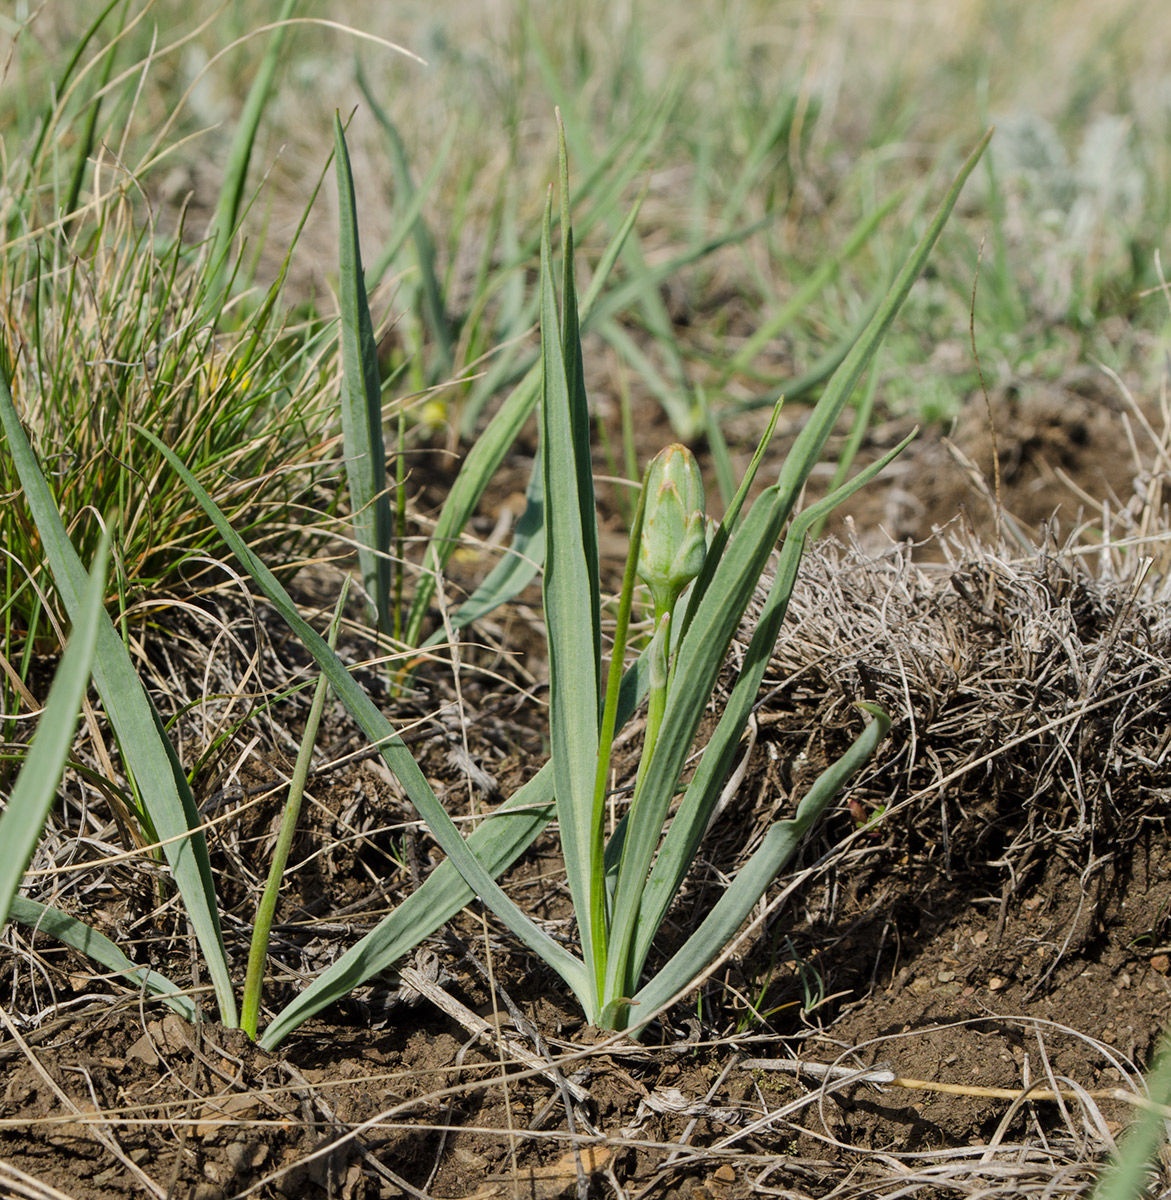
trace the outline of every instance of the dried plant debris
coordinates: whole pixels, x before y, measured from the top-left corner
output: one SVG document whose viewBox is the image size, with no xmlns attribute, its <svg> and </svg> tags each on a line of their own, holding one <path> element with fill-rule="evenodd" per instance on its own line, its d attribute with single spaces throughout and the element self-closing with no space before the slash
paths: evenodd
<svg viewBox="0 0 1171 1200">
<path fill-rule="evenodd" d="M 1165 596 L 1166 581 L 1146 572 L 1127 578 L 1095 576 L 1080 553 L 1042 548 L 1026 557 L 1014 557 L 962 537 L 939 539 L 945 562 L 918 566 L 903 545 L 876 559 L 830 541 L 809 552 L 771 663 L 771 680 L 757 710 L 761 727 L 783 723 L 794 710 L 815 714 L 810 748 L 849 726 L 853 701 L 875 699 L 895 717 L 891 733 L 853 794 L 853 806 L 882 805 L 882 821 L 870 830 L 895 831 L 946 876 L 960 864 L 991 865 L 1020 881 L 1049 854 L 1098 868 L 1132 850 L 1154 828 L 1164 828 L 1171 775 L 1171 620 Z"/>
</svg>

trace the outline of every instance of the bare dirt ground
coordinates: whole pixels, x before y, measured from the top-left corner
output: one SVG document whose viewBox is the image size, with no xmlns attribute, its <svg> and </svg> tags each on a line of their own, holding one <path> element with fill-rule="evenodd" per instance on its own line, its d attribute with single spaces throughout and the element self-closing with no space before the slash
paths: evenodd
<svg viewBox="0 0 1171 1200">
<path fill-rule="evenodd" d="M 1113 1094 L 1135 1090 L 1171 1006 L 1171 855 L 1167 840 L 1171 643 L 1158 546 L 1144 577 L 1137 550 L 1082 552 L 1094 539 L 1077 524 L 1111 522 L 1115 542 L 1149 532 L 1162 507 L 1157 473 L 1144 473 L 1128 445 L 1139 420 L 1108 387 L 1085 379 L 1065 389 L 1020 386 L 972 403 L 950 439 L 925 436 L 809 558 L 761 700 L 745 765 L 672 922 L 683 931 L 769 826 L 860 727 L 852 701 L 876 697 L 896 718 L 889 738 L 700 993 L 665 1015 L 638 1046 L 584 1027 L 570 996 L 488 919 L 469 911 L 423 949 L 406 978 L 388 977 L 314 1019 L 269 1056 L 213 1022 L 196 1027 L 94 975 L 82 958 L 10 928 L 0 1041 L 0 1194 L 27 1197 L 452 1197 L 814 1197 L 1081 1195 L 1133 1110 Z M 364 932 L 431 867 L 433 850 L 382 767 L 362 753 L 316 774 L 273 949 L 274 1004 Z M 461 720 L 433 715 L 451 696 L 450 669 L 434 663 L 416 696 L 396 699 L 376 669 L 361 677 L 415 745 L 429 777 L 454 805 L 497 803 L 543 762 L 542 659 L 535 610 L 520 604 L 483 625 L 462 649 Z M 264 611 L 226 596 L 206 622 L 188 614 L 147 651 L 191 761 L 238 699 L 297 677 L 305 658 Z M 220 826 L 214 851 L 230 908 L 226 933 L 242 964 L 257 876 L 264 868 L 281 796 L 262 793 L 291 761 L 308 700 L 289 698 L 227 743 L 203 781 L 204 811 L 236 815 Z M 67 875 L 61 901 L 179 980 L 202 982 L 179 914 L 138 865 Z M 508 877 L 513 893 L 572 937 L 553 839 L 542 840 Z M 69 836 L 86 796 L 75 783 L 34 868 L 102 856 Z M 338 707 L 320 740 L 323 765 L 362 748 Z M 519 460 L 483 513 L 485 532 L 525 483 Z M 217 698 L 184 709 L 175 680 Z M 993 503 L 992 440 L 1000 459 L 1000 518 Z M 868 453 L 894 441 L 895 424 L 876 428 Z M 544 1061 L 526 1067 L 517 1045 Z"/>
</svg>

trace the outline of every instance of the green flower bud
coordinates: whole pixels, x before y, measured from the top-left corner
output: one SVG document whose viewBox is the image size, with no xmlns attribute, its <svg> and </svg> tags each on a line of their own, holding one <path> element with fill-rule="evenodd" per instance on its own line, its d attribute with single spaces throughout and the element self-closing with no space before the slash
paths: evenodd
<svg viewBox="0 0 1171 1200">
<path fill-rule="evenodd" d="M 672 610 L 681 592 L 700 573 L 706 554 L 705 499 L 702 480 L 697 462 L 689 450 L 680 444 L 673 444 L 660 452 L 651 463 L 645 484 L 647 491 L 638 572 L 651 591 L 657 617 Z"/>
</svg>

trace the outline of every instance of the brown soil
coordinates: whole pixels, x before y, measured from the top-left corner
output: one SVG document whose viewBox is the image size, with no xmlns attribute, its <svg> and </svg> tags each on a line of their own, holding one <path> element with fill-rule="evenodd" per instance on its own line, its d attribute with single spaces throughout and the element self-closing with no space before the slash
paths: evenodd
<svg viewBox="0 0 1171 1200">
<path fill-rule="evenodd" d="M 969 474 L 941 437 L 925 437 L 837 528 L 847 545 L 812 555 L 759 710 L 752 759 L 666 932 L 687 928 L 767 826 L 859 728 L 851 700 L 875 694 L 897 715 L 889 742 L 805 848 L 751 931 L 693 998 L 666 1014 L 639 1045 L 585 1028 L 561 985 L 493 923 L 470 911 L 426 945 L 413 966 L 456 1005 L 444 1012 L 398 977 L 381 978 L 296 1032 L 271 1056 L 210 1021 L 197 1027 L 93 974 L 89 963 L 43 938 L 10 928 L 0 1056 L 0 1193 L 7 1196 L 342 1197 L 686 1197 L 1073 1194 L 1084 1192 L 1133 1109 L 1108 1093 L 1135 1090 L 1171 1007 L 1171 852 L 1166 841 L 1171 645 L 1158 603 L 1138 604 L 1133 574 L 1092 575 L 1053 547 L 1103 498 L 1116 515 L 1150 482 L 1126 450 L 1118 403 L 1082 384 L 1064 391 L 1018 388 L 974 404 L 950 439 Z M 383 767 L 362 755 L 316 776 L 274 945 L 273 1005 L 371 926 L 432 867 L 433 851 Z M 453 806 L 497 803 L 544 761 L 543 661 L 533 612 L 521 605 L 485 623 L 463 652 L 462 720 L 434 712 L 455 697 L 441 663 L 424 672 L 417 696 L 396 697 L 375 669 L 361 679 L 412 740 L 429 779 Z M 256 797 L 289 766 L 308 704 L 303 693 L 266 714 L 257 752 L 238 734 L 200 779 L 200 799 L 217 815 L 239 810 L 216 836 L 228 913 L 227 936 L 241 974 L 257 875 L 267 860 L 279 797 Z M 200 752 L 241 694 L 260 695 L 244 666 L 255 654 L 274 689 L 305 665 L 269 615 L 221 596 L 215 617 L 239 638 L 206 684 L 208 635 L 199 618 L 184 618 L 154 661 L 160 695 L 185 671 L 218 700 L 186 711 L 178 726 L 186 762 Z M 178 981 L 194 977 L 183 923 L 141 870 L 120 864 L 78 875 L 65 901 Z M 543 839 L 508 878 L 545 920 L 566 921 L 555 843 Z M 59 865 L 85 794 L 76 781 L 35 866 Z M 339 708 L 320 739 L 326 763 L 362 746 Z M 525 463 L 517 461 L 485 508 L 481 533 L 523 492 Z M 1066 1089 L 1062 1101 L 948 1092 L 937 1088 Z M 1000 544 L 982 548 L 968 527 L 996 533 L 991 428 L 1000 460 Z M 551 1064 L 541 1073 L 519 1062 L 516 1042 Z M 477 1032 L 476 1016 L 511 1035 L 507 1044 Z M 894 441 L 895 426 L 877 430 L 870 453 Z M 893 1073 L 868 1080 L 849 1073 L 886 1064 Z M 71 861 L 101 854 L 74 841 Z M 912 557 L 894 543 L 923 542 Z"/>
</svg>

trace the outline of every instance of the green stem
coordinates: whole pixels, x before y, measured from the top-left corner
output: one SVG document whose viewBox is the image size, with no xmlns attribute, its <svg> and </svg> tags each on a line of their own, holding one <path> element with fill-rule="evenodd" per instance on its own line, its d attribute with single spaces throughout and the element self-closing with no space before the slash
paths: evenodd
<svg viewBox="0 0 1171 1200">
<path fill-rule="evenodd" d="M 257 909 L 242 1001 L 240 1026 L 254 1042 L 257 1037 L 261 995 L 270 934 L 280 890 L 295 834 L 317 733 L 323 713 L 328 681 L 323 673 L 318 681 L 292 777 L 266 885 Z M 332 650 L 336 645 L 341 616 L 349 586 L 349 578 L 345 577 L 327 639 Z"/>
<path fill-rule="evenodd" d="M 396 498 L 395 557 L 392 564 L 394 583 L 393 637 L 396 642 L 401 642 L 403 635 L 402 627 L 406 528 L 405 475 L 405 414 L 401 409 L 398 418 L 396 468 Z"/>
<path fill-rule="evenodd" d="M 628 555 L 624 571 L 600 730 L 593 807 L 590 857 L 591 869 L 591 912 L 594 935 L 594 960 L 599 993 L 605 977 L 608 937 L 606 914 L 605 850 L 604 839 L 606 801 L 620 687 L 622 678 L 647 494 L 645 475 L 629 539 Z"/>
<path fill-rule="evenodd" d="M 669 688 L 669 664 L 672 611 L 668 609 L 657 615 L 657 627 L 649 649 L 648 674 L 649 679 L 647 717 L 642 750 L 632 803 L 636 802 L 661 729 Z"/>
</svg>

